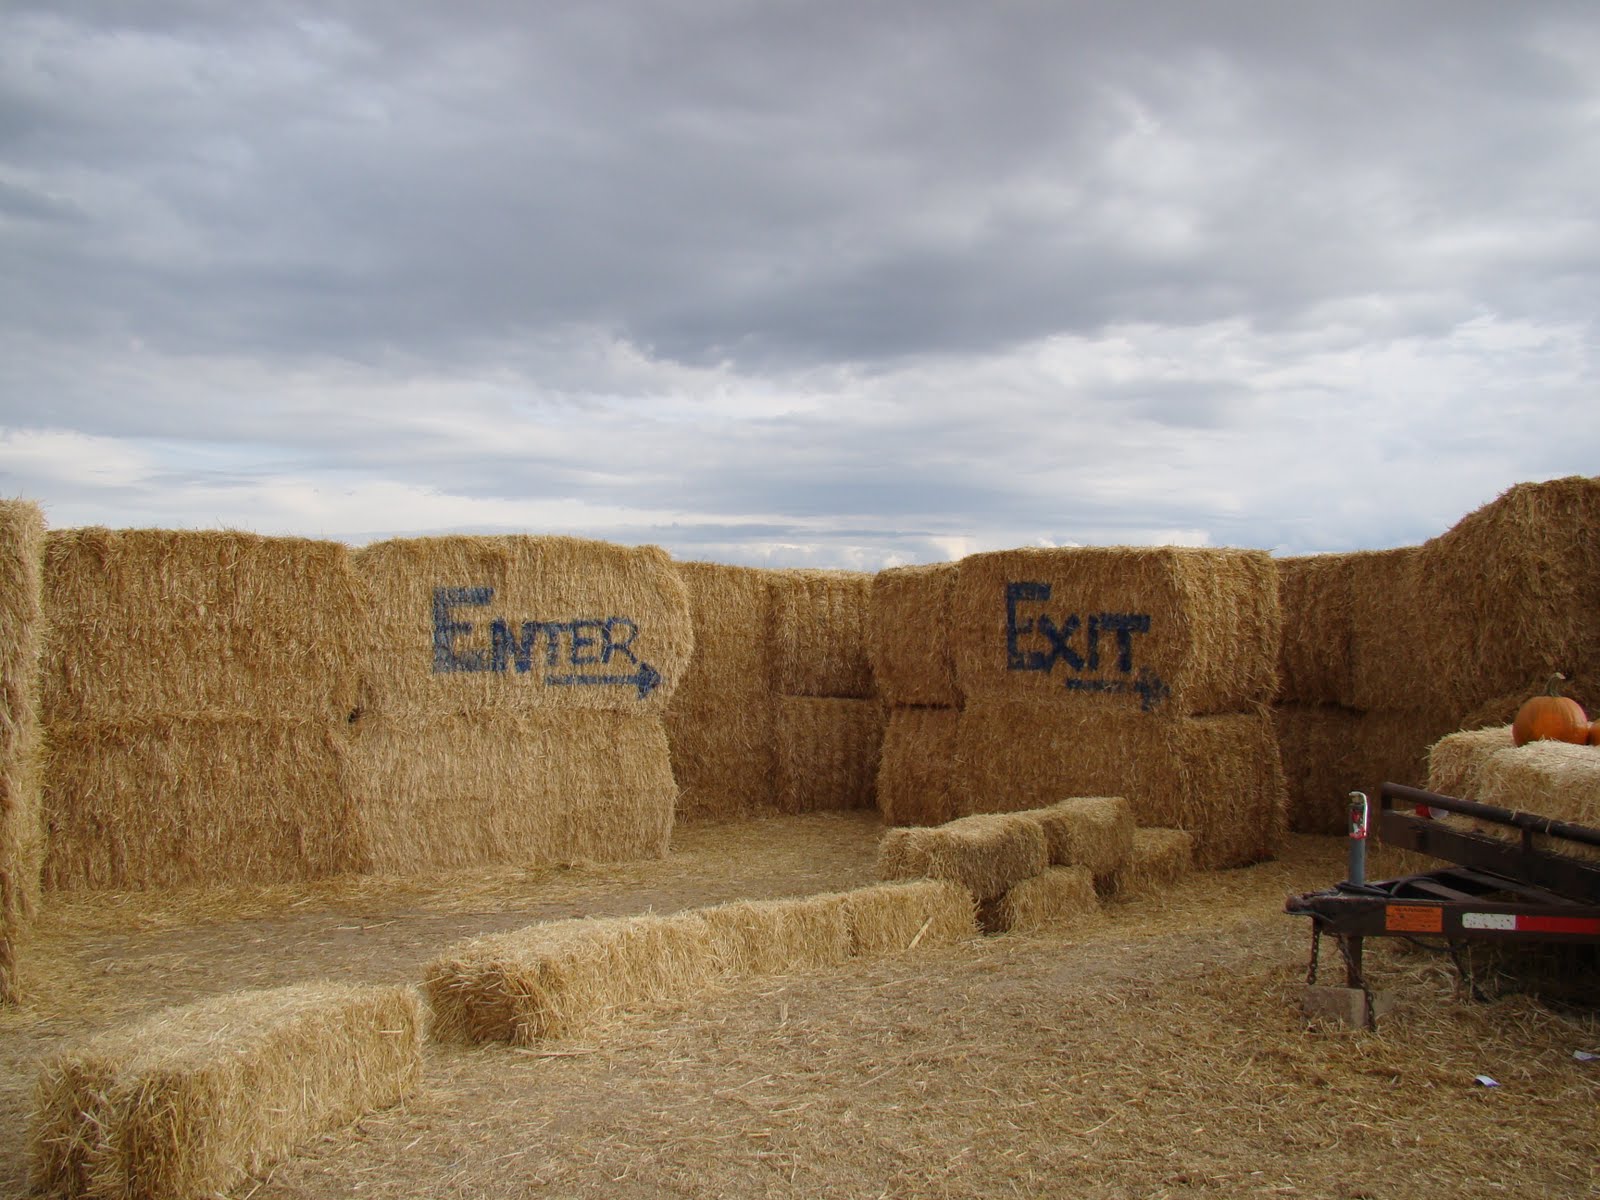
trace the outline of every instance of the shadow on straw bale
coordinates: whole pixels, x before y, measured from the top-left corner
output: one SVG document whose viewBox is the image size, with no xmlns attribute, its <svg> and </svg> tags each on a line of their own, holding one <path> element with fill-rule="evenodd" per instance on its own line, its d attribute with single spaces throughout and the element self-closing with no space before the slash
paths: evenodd
<svg viewBox="0 0 1600 1200">
<path fill-rule="evenodd" d="M 846 907 L 839 895 L 734 902 L 697 910 L 707 924 L 715 958 L 724 972 L 738 976 L 787 974 L 793 971 L 840 964 L 851 956 L 852 945 Z"/>
<path fill-rule="evenodd" d="M 1067 928 L 1099 910 L 1094 874 L 1084 866 L 1053 866 L 1042 873 L 1015 885 L 1000 898 L 984 905 L 981 915 L 982 926 L 987 933 L 1034 932 Z"/>
<path fill-rule="evenodd" d="M 422 719 L 363 718 L 353 739 L 355 846 L 366 871 L 399 874 L 470 865 L 552 863 L 572 860 L 619 861 L 665 855 L 670 839 L 676 795 L 665 732 L 660 719 L 617 712 L 541 710 L 520 715 L 503 711 Z"/>
<path fill-rule="evenodd" d="M 766 570 L 703 563 L 679 563 L 675 567 L 685 585 L 692 622 L 694 651 L 682 680 L 665 713 L 673 770 L 679 789 L 677 818 L 685 821 L 738 818 L 772 805 L 776 765 L 774 705 L 770 690 L 771 650 L 768 641 L 770 594 Z"/>
<path fill-rule="evenodd" d="M 692 658 L 693 634 L 685 588 L 666 553 L 655 547 L 626 547 L 567 537 L 478 537 L 456 536 L 380 541 L 355 553 L 354 564 L 368 599 L 363 646 L 363 707 L 384 716 L 587 709 L 658 713 L 664 710 Z"/>
<path fill-rule="evenodd" d="M 959 816 L 954 785 L 954 758 L 960 713 L 952 708 L 896 708 L 890 710 L 883 740 L 876 790 L 878 808 L 886 824 L 898 826 L 940 825 Z"/>
<path fill-rule="evenodd" d="M 504 1041 L 526 1045 L 542 1039 L 571 1035 L 594 1025 L 615 1010 L 672 999 L 704 985 L 722 969 L 710 929 L 700 914 L 562 920 L 467 941 L 452 947 L 426 967 L 426 988 L 434 1014 L 434 1033 L 443 1040 Z"/>
<path fill-rule="evenodd" d="M 1394 549 L 1341 555 L 1343 572 L 1347 573 L 1350 617 L 1350 691 L 1339 702 L 1362 711 L 1419 709 L 1432 711 L 1451 721 L 1459 719 L 1459 706 L 1450 699 L 1433 663 L 1440 632 L 1431 582 L 1418 546 Z"/>
<path fill-rule="evenodd" d="M 953 944 L 977 936 L 975 899 L 963 885 L 945 880 L 919 879 L 867 886 L 839 894 L 846 913 L 853 957 L 882 957 Z"/>
<path fill-rule="evenodd" d="M 46 721 L 109 720 L 250 713 L 260 716 L 345 719 L 357 702 L 357 646 L 363 630 L 361 601 L 348 550 L 342 543 L 295 538 L 272 538 L 234 531 L 114 530 L 83 528 L 51 532 L 46 547 L 45 593 L 50 615 L 50 643 L 41 696 Z"/>
<path fill-rule="evenodd" d="M 776 698 L 776 748 L 777 770 L 775 801 L 778 810 L 785 813 L 872 808 L 876 803 L 876 785 L 885 724 L 884 710 L 877 700 L 781 696 Z"/>
<path fill-rule="evenodd" d="M 291 1152 L 299 1142 L 376 1109 L 393 1106 L 419 1085 L 424 1009 L 414 988 L 358 987 L 331 983 L 233 993 L 155 1015 L 131 1026 L 101 1034 L 45 1063 L 40 1073 L 32 1140 L 34 1186 L 48 1194 L 177 1200 L 218 1194 Z"/>
<path fill-rule="evenodd" d="M 1021 814 L 1038 823 L 1045 832 L 1052 866 L 1084 866 L 1095 876 L 1104 875 L 1115 869 L 1131 852 L 1136 826 L 1132 808 L 1122 796 L 1071 797 L 1047 808 L 1029 810 Z"/>
<path fill-rule="evenodd" d="M 1228 711 L 1270 700 L 1276 691 L 1281 621 L 1276 568 L 1267 554 L 1255 551 L 1156 547 L 1128 548 L 1024 549 L 972 555 L 958 564 L 952 620 L 956 678 L 965 698 L 1027 700 L 1101 711 L 1147 708 L 1186 714 Z"/>
<path fill-rule="evenodd" d="M 58 890 L 109 889 L 131 890 L 192 884 L 264 883 L 321 878 L 359 868 L 351 837 L 351 771 L 344 727 L 306 719 L 222 716 L 74 722 L 47 726 L 43 805 L 50 836 L 45 859 L 44 886 Z"/>
<path fill-rule="evenodd" d="M 963 711 L 958 731 L 958 787 L 968 811 L 1012 812 L 1046 807 L 1073 795 L 1119 795 L 1127 798 L 1138 824 L 1186 829 L 1195 835 L 1197 865 L 1207 869 L 1247 865 L 1271 856 L 1281 843 L 1285 822 L 1285 789 L 1273 727 L 1265 711 L 1200 717 L 1180 717 L 1136 712 L 1096 712 L 1057 704 L 973 702 Z"/>
<path fill-rule="evenodd" d="M 958 708 L 962 698 L 956 684 L 952 647 L 951 611 L 958 566 L 953 561 L 934 564 L 892 568 L 880 572 L 872 579 L 867 646 L 878 691 L 887 704 Z"/>
<path fill-rule="evenodd" d="M 785 695 L 868 699 L 876 695 L 867 647 L 867 625 L 873 577 L 869 573 L 821 570 L 776 570 L 767 572 L 770 590 L 770 634 L 774 692 Z"/>
<path fill-rule="evenodd" d="M 1192 871 L 1194 844 L 1192 836 L 1183 830 L 1154 827 L 1137 829 L 1132 854 L 1105 880 L 1097 880 L 1097 886 L 1104 884 L 1103 896 L 1108 900 L 1125 901 L 1149 895 L 1167 888 Z"/>
<path fill-rule="evenodd" d="M 1049 849 L 1044 831 L 1038 822 L 1012 814 L 988 814 L 965 817 L 937 827 L 890 828 L 880 840 L 877 869 L 881 880 L 927 878 L 959 883 L 980 902 L 996 899 L 1020 881 L 1042 873 L 1049 865 Z"/>
<path fill-rule="evenodd" d="M 1573 477 L 1516 485 L 1420 548 L 1418 561 L 1429 586 L 1427 617 L 1433 641 L 1431 665 L 1458 711 L 1466 712 L 1500 695 L 1536 693 L 1552 672 L 1561 671 L 1572 677 L 1600 672 L 1600 541 L 1593 532 L 1600 526 L 1600 477 Z"/>
<path fill-rule="evenodd" d="M 17 951 L 25 926 L 36 908 L 43 851 L 43 833 L 39 787 L 40 718 L 36 683 L 44 630 L 42 559 L 46 538 L 44 517 L 36 504 L 19 500 L 0 500 L 0 697 L 0 1005 L 17 1003 L 20 998 Z"/>
<path fill-rule="evenodd" d="M 1348 793 L 1356 787 L 1358 776 L 1350 752 L 1366 715 L 1335 704 L 1281 704 L 1272 709 L 1287 790 L 1288 821 L 1291 832 L 1334 836 L 1346 832 L 1348 818 Z"/>
<path fill-rule="evenodd" d="M 1352 627 L 1349 556 L 1324 554 L 1276 559 L 1283 624 L 1279 663 L 1280 678 L 1278 696 L 1279 703 L 1315 705 L 1336 704 L 1351 696 L 1351 645 Z"/>
</svg>

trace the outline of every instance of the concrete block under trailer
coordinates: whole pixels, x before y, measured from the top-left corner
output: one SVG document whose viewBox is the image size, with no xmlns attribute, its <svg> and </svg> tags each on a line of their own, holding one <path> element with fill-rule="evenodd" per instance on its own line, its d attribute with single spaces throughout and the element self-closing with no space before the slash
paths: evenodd
<svg viewBox="0 0 1600 1200">
<path fill-rule="evenodd" d="M 1365 937 L 1441 938 L 1451 946 L 1470 940 L 1600 945 L 1600 864 L 1548 849 L 1548 842 L 1600 849 L 1600 830 L 1384 782 L 1381 788 L 1377 830 L 1383 843 L 1449 861 L 1457 865 L 1376 882 L 1361 879 L 1364 855 L 1353 852 L 1366 832 L 1364 817 L 1352 816 L 1352 878 L 1325 890 L 1288 897 L 1284 911 L 1313 919 L 1313 950 L 1307 985 L 1315 986 L 1320 938 L 1324 933 L 1336 936 L 1346 968 L 1347 986 L 1366 994 L 1368 1021 L 1373 1008 L 1362 970 L 1362 948 Z M 1436 818 L 1450 812 L 1518 831 L 1515 840 L 1452 827 Z"/>
</svg>

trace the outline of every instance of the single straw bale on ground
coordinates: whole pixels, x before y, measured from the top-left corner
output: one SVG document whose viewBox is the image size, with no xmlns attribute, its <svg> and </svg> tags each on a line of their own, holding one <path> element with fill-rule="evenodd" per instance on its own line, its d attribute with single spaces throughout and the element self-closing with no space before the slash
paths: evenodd
<svg viewBox="0 0 1600 1200">
<path fill-rule="evenodd" d="M 784 695 L 856 698 L 876 696 L 867 646 L 867 627 L 873 576 L 863 572 L 795 569 L 767 572 L 771 594 L 770 629 L 774 691 Z"/>
<path fill-rule="evenodd" d="M 34 1188 L 50 1195 L 178 1200 L 218 1195 L 288 1154 L 304 1141 L 371 1111 L 395 1105 L 420 1084 L 424 1009 L 413 988 L 322 984 L 238 992 L 164 1011 L 129 1026 L 104 1033 L 47 1061 L 40 1071 L 31 1141 Z"/>
<path fill-rule="evenodd" d="M 1600 753 L 1593 747 L 1554 741 L 1534 741 L 1519 747 L 1512 745 L 1509 727 L 1455 733 L 1437 743 L 1430 759 L 1430 785 L 1453 785 L 1459 790 L 1447 793 L 1442 786 L 1430 786 L 1430 790 L 1563 822 L 1600 828 Z M 1476 831 L 1515 842 L 1522 834 L 1514 828 L 1463 817 L 1451 817 L 1451 824 L 1474 827 Z M 1536 845 L 1590 860 L 1600 858 L 1600 849 L 1538 836 Z"/>
<path fill-rule="evenodd" d="M 1279 703 L 1314 705 L 1336 704 L 1351 695 L 1351 622 L 1348 555 L 1322 554 L 1276 559 L 1283 623 L 1279 662 Z"/>
<path fill-rule="evenodd" d="M 958 707 L 962 699 L 956 684 L 952 647 L 951 612 L 957 569 L 955 561 L 893 568 L 879 572 L 872 580 L 868 633 L 868 650 L 879 695 L 888 703 L 895 705 Z"/>
<path fill-rule="evenodd" d="M 1247 865 L 1271 856 L 1281 843 L 1285 822 L 1285 789 L 1274 730 L 1266 711 L 1199 717 L 1180 717 L 1138 712 L 1099 713 L 1056 704 L 973 702 L 963 711 L 958 732 L 958 787 L 967 811 L 1011 812 L 1046 807 L 1072 795 L 1115 795 L 1127 798 L 1138 824 L 1186 829 L 1194 834 L 1197 865 L 1207 869 Z"/>
<path fill-rule="evenodd" d="M 984 906 L 981 923 L 988 933 L 1037 932 L 1070 927 L 1099 909 L 1094 873 L 1084 866 L 1054 866 L 1042 873 L 1015 885 L 999 899 Z"/>
<path fill-rule="evenodd" d="M 1281 625 L 1277 573 L 1269 556 L 1258 551 L 1156 547 L 1122 548 L 1024 549 L 974 555 L 960 561 L 954 592 L 952 624 L 956 679 L 966 700 L 1030 700 L 1110 713 L 1144 710 L 1189 714 L 1230 711 L 1270 700 L 1276 691 Z"/>
<path fill-rule="evenodd" d="M 17 949 L 24 927 L 36 907 L 43 849 L 38 762 L 40 735 L 36 679 L 44 631 L 42 560 L 46 534 L 43 514 L 36 504 L 19 500 L 0 500 L 0 1005 L 18 1002 Z"/>
<path fill-rule="evenodd" d="M 615 712 L 543 710 L 525 714 L 495 712 L 414 720 L 377 717 L 360 721 L 353 743 L 355 844 L 366 871 L 398 875 L 473 865 L 555 863 L 575 860 L 616 861 L 664 856 L 674 821 L 675 789 L 665 731 L 659 718 Z"/>
<path fill-rule="evenodd" d="M 1108 899 L 1127 900 L 1149 895 L 1171 886 L 1193 870 L 1194 839 L 1186 831 L 1168 828 L 1148 827 L 1137 830 L 1132 852 L 1127 860 L 1113 872 L 1105 882 L 1104 893 Z"/>
<path fill-rule="evenodd" d="M 1130 804 L 1122 796 L 1070 797 L 1046 808 L 1030 810 L 1022 814 L 1038 823 L 1045 832 L 1051 864 L 1059 867 L 1084 866 L 1095 876 L 1105 875 L 1119 865 L 1131 851 L 1136 825 Z"/>
<path fill-rule="evenodd" d="M 47 537 L 44 592 L 52 626 L 41 698 L 46 721 L 138 719 L 232 713 L 345 720 L 355 703 L 362 609 L 348 549 L 342 543 L 224 531 L 120 530 L 81 528 L 54 531 Z"/>
<path fill-rule="evenodd" d="M 709 926 L 699 914 L 686 913 L 669 916 L 649 915 L 615 918 L 586 918 L 548 923 L 458 943 L 426 967 L 426 985 L 438 1037 L 472 1042 L 505 1041 L 524 1045 L 581 1032 L 617 1010 L 679 998 L 704 985 L 722 969 Z"/>
<path fill-rule="evenodd" d="M 679 789 L 677 816 L 682 821 L 740 818 L 771 804 L 776 766 L 774 708 L 770 692 L 771 650 L 768 640 L 770 596 L 766 570 L 694 562 L 674 566 L 685 586 L 693 633 L 694 650 L 681 681 L 664 712 L 673 770 Z"/>
<path fill-rule="evenodd" d="M 1043 828 L 1036 822 L 1013 814 L 983 814 L 962 818 L 940 826 L 889 829 L 879 843 L 878 874 L 884 880 L 924 878 L 941 879 L 960 884 L 981 902 L 996 899 L 1020 881 L 1041 873 L 1049 866 L 1049 847 Z"/>
<path fill-rule="evenodd" d="M 1355 788 L 1359 775 L 1349 753 L 1366 715 L 1336 704 L 1282 704 L 1273 707 L 1273 717 L 1286 784 L 1289 829 L 1300 834 L 1341 835 L 1348 831 L 1348 793 Z"/>
<path fill-rule="evenodd" d="M 880 957 L 951 945 L 977 935 L 975 902 L 972 893 L 959 883 L 935 879 L 916 879 L 868 886 L 838 894 L 845 911 L 853 957 Z"/>
<path fill-rule="evenodd" d="M 784 899 L 739 901 L 697 910 L 708 926 L 713 952 L 724 971 L 738 976 L 783 974 L 842 963 L 851 956 L 852 942 L 845 903 L 837 894 Z"/>
<path fill-rule="evenodd" d="M 776 698 L 776 808 L 784 813 L 871 808 L 876 805 L 875 792 L 885 725 L 884 710 L 877 700 L 781 696 Z"/>
<path fill-rule="evenodd" d="M 568 537 L 482 537 L 454 536 L 380 541 L 357 552 L 353 558 L 367 598 L 363 651 L 364 707 L 388 716 L 588 709 L 660 714 L 691 662 L 693 634 L 685 586 L 665 552 L 655 547 L 627 547 Z"/>
<path fill-rule="evenodd" d="M 352 772 L 343 728 L 315 720 L 224 716 L 64 723 L 48 726 L 42 807 L 51 833 L 45 859 L 44 884 L 53 890 L 137 890 L 195 884 L 275 883 L 323 878 L 360 867 L 351 838 Z"/>
<path fill-rule="evenodd" d="M 1430 588 L 1425 614 L 1433 647 L 1429 661 L 1455 707 L 1463 713 L 1495 697 L 1514 693 L 1535 694 L 1554 671 L 1573 677 L 1600 672 L 1600 542 L 1594 532 L 1600 525 L 1600 477 L 1573 477 L 1516 485 L 1419 548 L 1420 569 Z"/>
<path fill-rule="evenodd" d="M 939 825 L 962 815 L 957 808 L 953 783 L 954 757 L 960 713 L 955 709 L 933 708 L 894 708 L 889 711 L 876 786 L 877 805 L 885 823 L 892 826 Z"/>
</svg>

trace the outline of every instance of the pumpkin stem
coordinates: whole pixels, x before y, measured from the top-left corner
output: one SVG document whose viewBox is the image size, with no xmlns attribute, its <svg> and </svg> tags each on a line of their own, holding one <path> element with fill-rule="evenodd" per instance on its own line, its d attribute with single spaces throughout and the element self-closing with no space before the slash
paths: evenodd
<svg viewBox="0 0 1600 1200">
<path fill-rule="evenodd" d="M 1546 695 L 1553 697 L 1561 697 L 1563 693 L 1559 685 L 1566 681 L 1566 676 L 1560 672 L 1556 672 L 1551 675 L 1547 684 Z"/>
</svg>

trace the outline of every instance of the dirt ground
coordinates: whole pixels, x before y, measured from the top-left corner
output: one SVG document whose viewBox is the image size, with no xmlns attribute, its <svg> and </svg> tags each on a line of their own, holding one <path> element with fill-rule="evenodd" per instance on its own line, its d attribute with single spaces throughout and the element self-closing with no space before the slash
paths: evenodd
<svg viewBox="0 0 1600 1200">
<path fill-rule="evenodd" d="M 1600 1066 L 1573 1053 L 1600 1050 L 1600 1022 L 1592 1011 L 1548 1008 L 1521 994 L 1478 1003 L 1463 994 L 1448 958 L 1383 940 L 1368 949 L 1370 975 L 1398 1001 L 1376 1033 L 1308 1026 L 1299 1014 L 1310 928 L 1281 912 L 1285 893 L 1325 886 L 1344 874 L 1341 840 L 1296 837 L 1275 863 L 1192 877 L 1163 895 L 1114 906 L 1062 933 L 984 938 L 959 947 L 783 977 L 738 981 L 672 1005 L 626 1014 L 584 1038 L 531 1049 L 428 1047 L 424 1088 L 404 1105 L 324 1136 L 234 1193 L 260 1200 L 335 1197 L 1106 1197 L 1287 1196 L 1380 1200 L 1424 1197 L 1600 1195 Z M 642 864 L 469 872 L 426 879 L 337 881 L 308 887 L 56 900 L 28 945 L 32 1004 L 0 1015 L 0 1195 L 26 1195 L 28 1107 L 38 1060 L 64 1043 L 164 1005 L 239 988 L 308 980 L 417 981 L 422 963 L 457 938 L 558 917 L 676 910 L 741 897 L 799 895 L 871 882 L 879 826 L 873 814 L 829 814 L 680 829 L 668 859 Z"/>
</svg>

